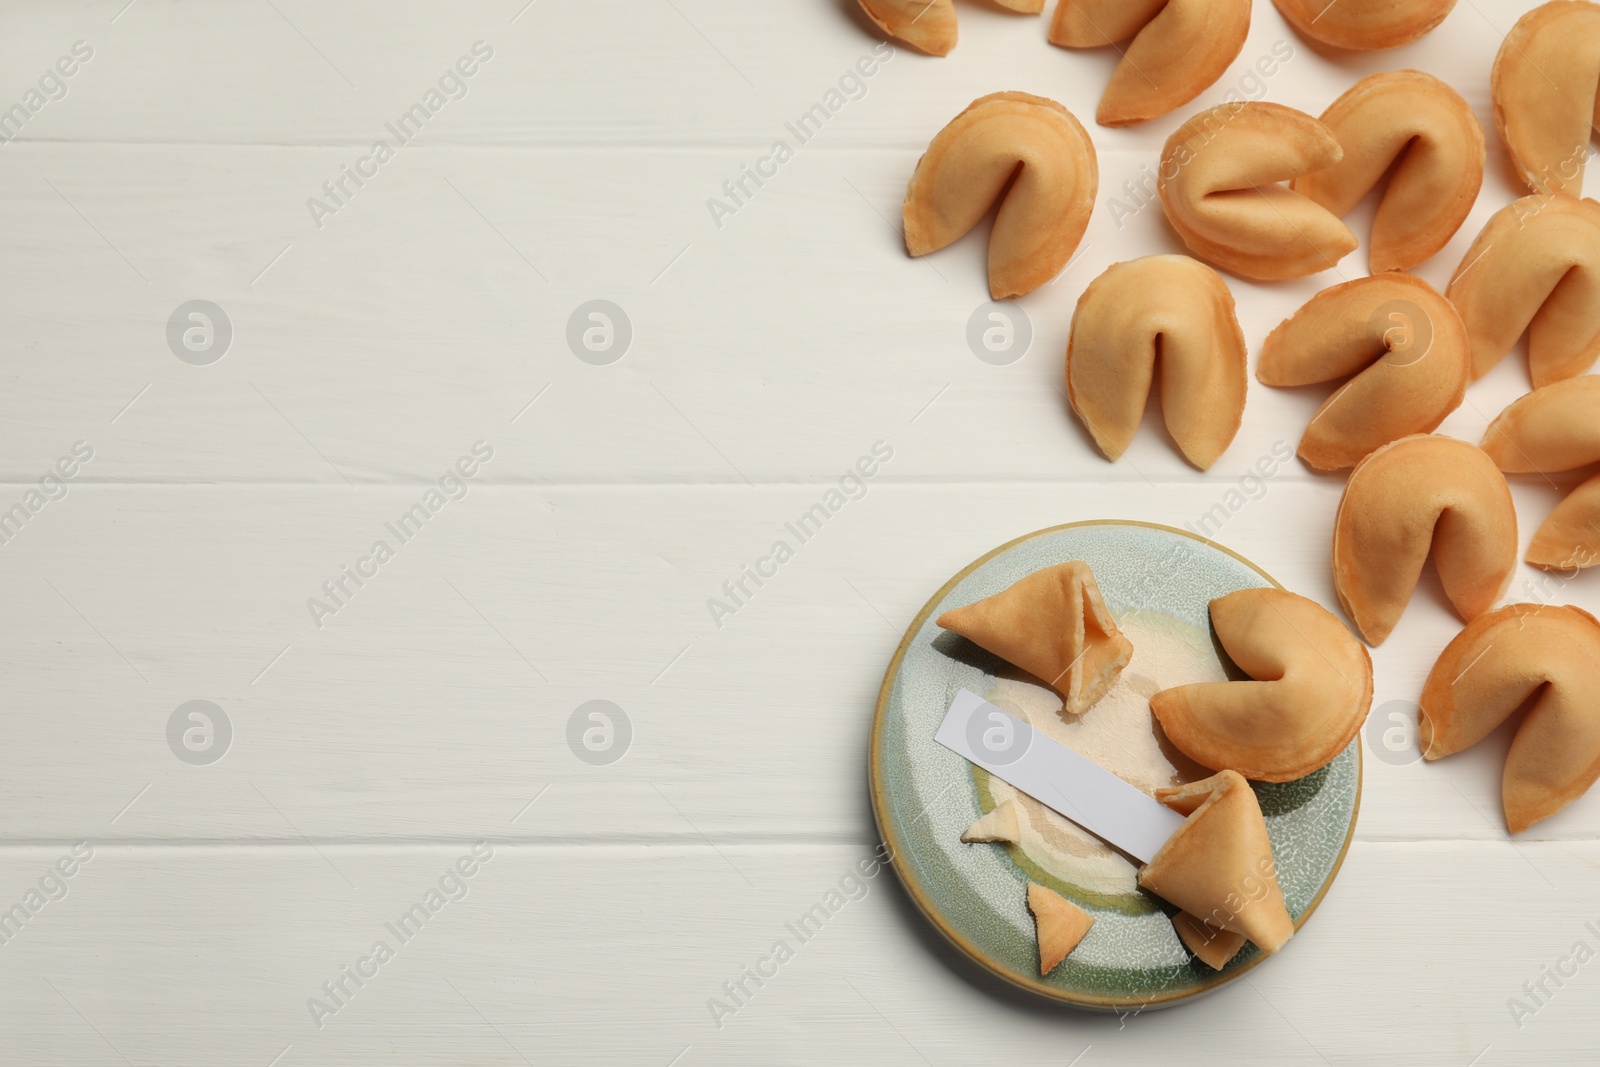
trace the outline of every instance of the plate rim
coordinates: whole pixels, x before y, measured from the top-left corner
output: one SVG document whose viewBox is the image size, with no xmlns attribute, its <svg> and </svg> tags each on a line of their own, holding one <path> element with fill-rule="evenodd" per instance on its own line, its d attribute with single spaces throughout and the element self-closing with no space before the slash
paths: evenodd
<svg viewBox="0 0 1600 1067">
<path fill-rule="evenodd" d="M 899 862 L 902 841 L 886 819 L 887 801 L 878 770 L 884 739 L 884 724 L 889 696 L 907 650 L 935 608 L 953 588 L 983 564 L 1023 542 L 1068 529 L 1096 526 L 1129 526 L 1158 530 L 1202 543 L 1241 562 L 1278 589 L 1286 588 L 1257 564 L 1228 547 L 1190 531 L 1159 523 L 1128 519 L 1091 519 L 1059 524 L 1020 535 L 992 549 L 966 565 L 936 590 L 909 624 L 886 669 L 875 706 L 868 755 L 868 781 L 874 820 L 880 840 L 889 846 L 890 865 L 923 917 L 950 943 L 983 969 L 1010 985 L 1052 1001 L 1086 1009 L 1108 1011 L 1132 1007 L 1140 1009 L 1169 1006 L 1199 997 L 1243 977 L 1270 957 L 1260 953 L 1233 971 L 1220 971 L 1196 987 L 1147 998 L 1104 996 L 1071 992 L 1042 981 L 1042 976 L 1020 975 L 995 960 L 953 928 L 946 921 L 911 868 Z M 1297 933 L 1315 912 L 1342 869 L 1359 820 L 1364 773 L 1364 755 L 1358 737 L 1355 799 L 1349 827 L 1330 873 L 1294 925 Z"/>
</svg>

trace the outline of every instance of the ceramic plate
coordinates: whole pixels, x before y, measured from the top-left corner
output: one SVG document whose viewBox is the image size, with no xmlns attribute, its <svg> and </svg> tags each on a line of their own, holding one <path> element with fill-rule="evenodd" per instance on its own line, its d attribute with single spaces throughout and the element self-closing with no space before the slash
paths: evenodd
<svg viewBox="0 0 1600 1067">
<path fill-rule="evenodd" d="M 1260 568 L 1218 545 L 1175 528 L 1107 520 L 1049 528 L 1002 545 L 965 568 L 936 593 L 912 623 L 886 672 L 873 725 L 869 772 L 876 820 L 907 889 L 929 920 L 964 953 L 1007 982 L 1056 1000 L 1087 1008 L 1122 1011 L 1172 1005 L 1214 989 L 1250 971 L 1265 959 L 1250 943 L 1219 973 L 1188 954 L 1170 923 L 1171 907 L 1133 885 L 1134 863 L 1026 798 L 1023 846 L 961 843 L 961 830 L 1008 794 L 1009 787 L 933 741 L 934 732 L 958 689 L 968 689 L 1027 719 L 1145 788 L 1208 775 L 1170 747 L 1153 727 L 1147 703 L 1150 692 L 1187 681 L 1241 677 L 1217 645 L 1209 625 L 1208 603 L 1230 591 L 1278 584 Z M 934 624 L 941 612 L 979 600 L 1040 569 L 1071 560 L 1089 563 L 1107 603 L 1136 647 L 1134 659 L 1109 695 L 1074 722 L 1062 719 L 1057 700 L 1035 680 Z M 1266 819 L 1281 887 L 1297 929 L 1314 911 L 1339 869 L 1354 830 L 1359 804 L 1361 761 L 1359 737 L 1328 766 L 1296 782 L 1252 783 Z M 1033 921 L 1024 904 L 1028 880 L 1038 881 L 1091 911 L 1096 924 L 1078 948 L 1049 974 L 1040 977 Z"/>
</svg>

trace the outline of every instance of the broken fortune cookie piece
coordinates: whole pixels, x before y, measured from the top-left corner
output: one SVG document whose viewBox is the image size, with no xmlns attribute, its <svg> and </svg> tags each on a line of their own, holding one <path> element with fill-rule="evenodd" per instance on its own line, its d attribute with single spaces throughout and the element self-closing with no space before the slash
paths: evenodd
<svg viewBox="0 0 1600 1067">
<path fill-rule="evenodd" d="M 888 36 L 928 55 L 945 56 L 954 48 L 958 39 L 957 14 L 952 0 L 858 0 L 859 5 L 871 21 Z M 993 5 L 1019 14 L 1041 14 L 1045 0 L 991 0 Z"/>
<path fill-rule="evenodd" d="M 1222 970 L 1243 946 L 1247 939 L 1242 934 L 1224 930 L 1198 919 L 1186 912 L 1180 911 L 1172 916 L 1171 921 L 1182 942 L 1191 953 L 1214 970 Z"/>
<path fill-rule="evenodd" d="M 1095 148 L 1081 124 L 1064 106 L 1052 100 L 1020 92 L 998 92 L 977 99 L 935 136 L 911 176 L 902 210 L 907 253 L 915 258 L 944 248 L 970 231 L 1000 201 L 988 243 L 988 282 L 992 298 L 997 301 L 1028 293 L 1054 278 L 1068 262 L 1087 228 L 1099 181 Z"/>
<path fill-rule="evenodd" d="M 1207 470 L 1231 443 L 1241 425 L 1248 379 L 1246 344 L 1229 287 L 1216 271 L 1187 255 L 1150 255 L 1110 266 L 1085 289 L 1075 308 L 1066 355 L 1066 381 L 1069 404 L 1102 452 L 1112 461 L 1119 459 L 1137 433 L 1158 374 L 1163 418 L 1170 435 L 1191 465 Z"/>
<path fill-rule="evenodd" d="M 1101 595 L 1090 567 L 1081 561 L 1071 561 L 1037 571 L 996 594 L 966 606 L 946 611 L 937 620 L 937 626 L 958 634 L 1045 682 L 1062 697 L 1066 713 L 1078 716 L 1105 695 L 1134 654 L 1131 642 L 1122 634 Z"/>
<path fill-rule="evenodd" d="M 946 56 L 956 45 L 958 37 L 957 19 L 953 0 L 858 0 L 860 7 L 870 20 L 888 36 L 928 55 Z"/>
<path fill-rule="evenodd" d="M 1247 781 L 1235 771 L 1225 770 L 1203 780 L 1157 791 L 1156 798 L 1188 818 L 1149 862 L 1138 870 L 1138 885 L 1218 928 L 1248 937 L 1266 955 L 1277 953 L 1296 931 L 1278 882 L 1267 828 L 1257 800 Z"/>
<path fill-rule="evenodd" d="M 1027 892 L 1027 904 L 1035 919 L 1040 961 L 1040 975 L 1047 975 L 1082 941 L 1095 920 L 1085 910 L 1044 886 L 1029 881 Z"/>
<path fill-rule="evenodd" d="M 1206 768 L 1233 770 L 1250 779 L 1272 782 L 1294 781 L 1316 771 L 1341 753 L 1360 730 L 1372 702 L 1373 679 L 1370 655 L 1340 620 L 1314 601 L 1279 588 L 1242 589 L 1210 601 L 1210 612 L 1216 635 L 1235 664 L 1254 680 L 1194 683 L 1163 690 L 1150 697 L 1150 707 L 1168 739 L 1180 750 Z"/>
<path fill-rule="evenodd" d="M 1236 101 L 1199 112 L 1177 129 L 1165 143 L 1157 178 L 1159 194 L 1171 225 L 1195 255 L 1243 277 L 1261 280 L 1297 278 L 1331 268 L 1358 245 L 1358 239 L 1337 216 L 1284 183 L 1338 163 L 1344 152 L 1333 131 L 1308 114 L 1273 103 Z"/>
<path fill-rule="evenodd" d="M 1047 36 L 1053 46 L 1076 49 L 1107 47 L 1132 38 L 1126 46 L 1117 48 L 1121 56 L 1097 107 L 1096 120 L 1101 126 L 1126 126 L 1163 115 L 1193 99 L 1218 79 L 1243 48 L 1249 29 L 1252 0 L 1059 0 Z M 1159 81 L 1147 75 L 1146 71 L 1159 71 Z"/>
<path fill-rule="evenodd" d="M 1418 744 L 1430 762 L 1474 745 L 1527 704 L 1505 760 L 1502 783 L 1503 810 L 1510 833 L 1516 833 L 1570 805 L 1600 777 L 1600 622 L 1577 607 L 1519 603 L 1483 615 L 1464 628 L 1443 651 L 1427 679 L 1420 702 Z"/>
<path fill-rule="evenodd" d="M 970 824 L 961 834 L 961 840 L 966 843 L 995 843 L 1016 844 L 1020 836 L 1017 804 L 1011 800 L 1005 800 Z"/>
</svg>

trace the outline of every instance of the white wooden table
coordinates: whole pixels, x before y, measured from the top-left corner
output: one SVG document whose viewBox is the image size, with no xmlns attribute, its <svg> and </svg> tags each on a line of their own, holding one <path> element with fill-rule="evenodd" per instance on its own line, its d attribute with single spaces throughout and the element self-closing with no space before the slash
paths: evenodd
<svg viewBox="0 0 1600 1067">
<path fill-rule="evenodd" d="M 1001 989 L 944 946 L 885 873 L 719 1027 L 707 1005 L 874 846 L 864 751 L 878 680 L 902 629 L 937 585 L 977 555 L 1023 531 L 1086 517 L 1197 523 L 1277 441 L 1293 444 L 1323 392 L 1252 389 L 1242 432 L 1212 472 L 1194 473 L 1150 421 L 1123 463 L 1096 454 L 1059 395 L 1062 353 L 1076 295 L 1109 262 L 1178 247 L 1157 205 L 1127 215 L 1111 205 L 1189 110 L 1123 132 L 1096 128 L 1102 192 L 1080 260 L 1023 303 L 1034 335 L 1023 359 L 992 366 L 968 349 L 965 324 L 984 299 L 982 233 L 925 262 L 905 258 L 894 222 L 909 171 L 931 135 L 974 96 L 1008 87 L 1050 95 L 1087 120 L 1116 56 L 1047 47 L 1044 23 L 960 2 L 961 44 L 947 60 L 893 53 L 803 146 L 786 129 L 880 44 L 846 0 L 787 5 L 688 0 L 313 3 L 308 0 L 12 0 L 0 13 L 0 108 L 39 102 L 0 152 L 6 352 L 0 400 L 0 510 L 25 506 L 0 546 L 5 694 L 0 910 L 23 906 L 0 947 L 0 1063 L 71 1065 L 1017 1063 L 1521 1064 L 1594 1062 L 1600 963 L 1582 968 L 1518 1026 L 1507 1003 L 1582 944 L 1600 950 L 1600 794 L 1508 843 L 1497 807 L 1505 735 L 1438 766 L 1368 756 L 1358 839 L 1320 912 L 1282 957 L 1199 1005 L 1123 1019 L 1067 1012 Z M 1365 72 L 1424 66 L 1457 85 L 1490 130 L 1489 175 L 1473 218 L 1422 274 L 1441 286 L 1484 219 L 1514 195 L 1490 115 L 1488 68 L 1521 0 L 1467 0 L 1425 41 L 1394 53 L 1322 58 L 1260 0 L 1245 53 L 1195 107 L 1238 89 L 1316 113 Z M 1210 533 L 1296 589 L 1333 606 L 1327 543 L 1341 483 L 1290 463 Z M 1431 576 L 1377 661 L 1377 710 L 1405 710 L 1456 624 Z M 707 606 L 880 440 L 893 459 L 730 615 Z M 1252 347 L 1336 272 L 1283 285 L 1232 284 Z M 1472 440 L 1527 381 L 1517 357 L 1477 385 L 1443 430 Z M 597 299 L 623 309 L 632 339 L 580 360 L 565 338 L 574 312 Z M 1600 608 L 1600 576 L 1549 584 L 1523 566 L 1511 595 Z M 722 192 L 781 138 L 794 154 L 738 204 Z M 614 704 L 613 730 L 569 743 L 569 723 L 592 700 Z M 1558 492 L 1518 482 L 1524 543 Z M 1294 54 L 1260 84 L 1247 71 L 1282 41 Z M 1339 270 L 1365 274 L 1364 247 Z"/>
</svg>

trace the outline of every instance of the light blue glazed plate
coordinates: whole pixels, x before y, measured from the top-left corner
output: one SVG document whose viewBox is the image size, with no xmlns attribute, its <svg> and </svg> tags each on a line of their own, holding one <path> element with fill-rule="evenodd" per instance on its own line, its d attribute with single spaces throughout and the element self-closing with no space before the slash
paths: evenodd
<svg viewBox="0 0 1600 1067">
<path fill-rule="evenodd" d="M 999 844 L 962 844 L 961 830 L 993 805 L 987 774 L 933 741 L 934 732 L 959 688 L 986 696 L 1015 671 L 933 622 L 943 611 L 979 600 L 1042 568 L 1077 559 L 1090 564 L 1109 608 L 1116 616 L 1172 619 L 1222 671 L 1240 678 L 1211 635 L 1208 602 L 1234 590 L 1279 584 L 1258 567 L 1215 543 L 1174 528 L 1126 521 L 1095 521 L 1048 528 L 1004 544 L 966 567 L 934 595 L 910 626 L 885 674 L 872 731 L 869 776 L 877 825 L 910 896 L 936 928 L 974 961 L 1011 984 L 1064 1003 L 1091 1009 L 1121 1011 L 1169 1006 L 1213 990 L 1251 970 L 1266 958 L 1250 943 L 1219 973 L 1187 953 L 1170 922 L 1171 907 L 1139 889 L 1109 894 L 1040 868 L 1020 849 Z M 1280 885 L 1297 928 L 1311 915 L 1334 879 L 1352 837 L 1359 807 L 1361 757 L 1359 737 L 1327 766 L 1303 779 L 1281 784 L 1252 783 L 1267 821 Z M 1079 947 L 1050 973 L 1040 977 L 1034 926 L 1024 902 L 1027 881 L 1039 881 L 1089 910 L 1096 923 Z"/>
</svg>

